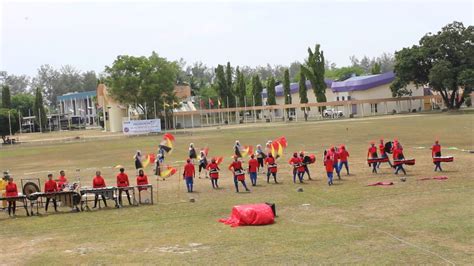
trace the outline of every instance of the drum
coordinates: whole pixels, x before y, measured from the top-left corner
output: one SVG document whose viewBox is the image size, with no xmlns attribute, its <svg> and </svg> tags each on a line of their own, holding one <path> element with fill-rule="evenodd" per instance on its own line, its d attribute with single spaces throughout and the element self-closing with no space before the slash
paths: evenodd
<svg viewBox="0 0 474 266">
<path fill-rule="evenodd" d="M 433 157 L 433 161 L 434 163 L 439 162 L 453 162 L 454 158 L 453 156 L 445 156 L 441 157 Z"/>
<path fill-rule="evenodd" d="M 393 142 L 391 141 L 385 143 L 385 149 L 384 147 L 385 152 L 391 154 L 392 152 Z"/>
</svg>

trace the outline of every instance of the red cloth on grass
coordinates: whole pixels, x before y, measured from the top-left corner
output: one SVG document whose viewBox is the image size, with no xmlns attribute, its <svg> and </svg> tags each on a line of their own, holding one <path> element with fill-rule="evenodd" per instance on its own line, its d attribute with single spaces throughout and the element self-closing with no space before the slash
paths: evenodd
<svg viewBox="0 0 474 266">
<path fill-rule="evenodd" d="M 266 204 L 250 204 L 248 205 L 238 205 L 233 207 L 232 212 L 230 217 L 217 220 L 220 222 L 234 227 L 246 225 L 266 225 L 274 223 L 274 215 L 272 211 L 271 207 Z"/>
</svg>

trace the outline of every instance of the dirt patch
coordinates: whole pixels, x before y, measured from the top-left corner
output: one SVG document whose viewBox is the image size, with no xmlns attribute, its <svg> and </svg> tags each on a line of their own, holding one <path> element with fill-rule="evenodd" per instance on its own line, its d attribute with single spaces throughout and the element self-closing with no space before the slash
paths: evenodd
<svg viewBox="0 0 474 266">
<path fill-rule="evenodd" d="M 182 254 L 186 254 L 198 252 L 198 251 L 203 250 L 209 249 L 209 246 L 207 246 L 201 243 L 190 243 L 186 245 L 182 245 L 166 246 L 147 248 L 140 251 L 142 252 L 147 253 L 154 253 L 158 252 L 161 253 Z"/>
</svg>

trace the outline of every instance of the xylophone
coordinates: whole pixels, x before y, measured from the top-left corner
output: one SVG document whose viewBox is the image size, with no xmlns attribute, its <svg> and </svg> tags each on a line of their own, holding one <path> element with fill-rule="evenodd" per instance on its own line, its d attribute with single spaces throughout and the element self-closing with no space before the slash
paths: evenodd
<svg viewBox="0 0 474 266">
<path fill-rule="evenodd" d="M 17 195 L 19 196 L 10 197 L 2 196 L 0 197 L 0 201 L 15 201 L 20 202 L 24 205 L 20 206 L 16 206 L 19 207 L 24 207 L 26 212 L 27 216 L 30 216 L 30 214 L 28 210 L 27 197 L 24 195 Z"/>
<path fill-rule="evenodd" d="M 387 157 L 382 157 L 380 158 L 368 158 L 367 161 L 368 164 L 377 163 L 382 163 L 389 162 L 389 158 Z"/>
<path fill-rule="evenodd" d="M 103 188 L 84 188 L 80 189 L 80 193 L 82 198 L 81 203 L 81 210 L 84 210 L 84 205 L 85 203 L 85 208 L 90 209 L 87 202 L 94 201 L 96 195 L 104 197 L 106 199 L 111 199 L 115 201 L 116 207 L 119 207 L 118 201 L 118 197 L 115 196 L 116 192 L 118 191 L 118 187 L 105 187 Z M 94 199 L 90 200 L 88 196 L 91 194 L 95 195 L 94 196 Z M 99 203 L 100 205 L 100 200 Z"/>
<path fill-rule="evenodd" d="M 433 157 L 433 163 L 440 162 L 452 162 L 454 161 L 454 157 L 452 156 L 444 156 L 440 157 Z"/>
</svg>

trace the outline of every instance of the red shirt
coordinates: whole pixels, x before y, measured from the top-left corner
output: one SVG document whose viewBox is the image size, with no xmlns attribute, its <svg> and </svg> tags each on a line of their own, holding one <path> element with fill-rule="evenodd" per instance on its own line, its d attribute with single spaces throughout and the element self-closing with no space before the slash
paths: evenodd
<svg viewBox="0 0 474 266">
<path fill-rule="evenodd" d="M 68 183 L 67 177 L 65 176 L 60 176 L 57 179 L 57 183 L 59 191 L 60 190 L 62 189 L 63 185 Z"/>
<path fill-rule="evenodd" d="M 331 155 L 332 155 L 334 161 L 335 161 L 336 163 L 339 158 L 339 153 L 335 151 L 331 151 Z"/>
<path fill-rule="evenodd" d="M 210 163 L 209 165 L 208 163 L 207 169 L 210 171 L 209 176 L 212 178 L 218 178 L 219 176 L 219 175 L 218 171 L 220 170 L 217 164 L 215 163 Z"/>
<path fill-rule="evenodd" d="M 58 191 L 58 187 L 56 182 L 53 180 L 49 180 L 45 182 L 44 188 L 44 192 L 49 193 Z"/>
<path fill-rule="evenodd" d="M 269 165 L 268 166 L 268 171 L 270 171 L 272 173 L 277 173 L 277 168 L 275 163 L 275 159 L 272 157 L 267 157 L 265 160 L 265 164 Z M 270 167 L 273 165 L 274 165 L 274 167 Z"/>
<path fill-rule="evenodd" d="M 242 168 L 242 163 L 239 161 L 235 161 L 231 163 L 228 168 L 229 170 L 233 170 L 234 172 L 238 170 L 241 170 Z"/>
<path fill-rule="evenodd" d="M 341 149 L 338 154 L 339 156 L 339 160 L 340 158 L 341 162 L 347 162 L 347 158 L 349 157 L 349 154 L 347 150 L 343 149 Z"/>
<path fill-rule="evenodd" d="M 375 146 L 370 146 L 368 150 L 369 156 L 371 158 L 373 158 L 374 154 L 376 157 L 377 149 Z"/>
<path fill-rule="evenodd" d="M 187 163 L 184 168 L 184 178 L 187 178 L 194 177 L 195 173 L 195 168 L 193 164 L 191 163 Z"/>
<path fill-rule="evenodd" d="M 6 197 L 14 197 L 18 196 L 18 192 L 16 184 L 13 182 L 8 182 L 8 183 L 5 188 L 6 192 Z"/>
<path fill-rule="evenodd" d="M 436 154 L 436 153 L 440 153 L 441 151 L 441 145 L 437 144 L 434 144 L 432 147 L 432 154 L 433 158 Z"/>
<path fill-rule="evenodd" d="M 399 160 L 399 158 L 403 156 L 403 150 L 398 148 L 393 148 L 393 159 L 395 160 Z"/>
<path fill-rule="evenodd" d="M 248 161 L 249 169 L 249 173 L 256 173 L 258 168 L 258 161 L 255 159 L 251 159 Z"/>
<path fill-rule="evenodd" d="M 292 165 L 299 171 L 297 172 L 304 172 L 305 170 L 303 164 L 302 166 L 302 162 L 303 162 L 301 158 L 297 157 L 292 157 L 289 162 Z"/>
<path fill-rule="evenodd" d="M 379 150 L 381 155 L 385 154 L 385 148 L 384 144 L 380 143 L 382 144 L 379 144 Z"/>
<path fill-rule="evenodd" d="M 117 182 L 117 186 L 120 187 L 125 187 L 129 186 L 129 179 L 127 174 L 123 173 L 119 173 L 116 178 Z"/>
<path fill-rule="evenodd" d="M 146 175 L 140 176 L 141 175 L 137 176 L 136 181 L 137 181 L 137 185 L 148 185 L 148 179 Z M 128 181 L 128 178 L 127 179 Z"/>
<path fill-rule="evenodd" d="M 102 176 L 95 176 L 93 180 L 93 188 L 101 188 L 106 187 L 105 181 Z"/>
<path fill-rule="evenodd" d="M 334 168 L 333 164 L 333 160 L 330 158 L 328 159 L 326 159 L 325 163 L 326 171 L 329 172 L 333 172 Z"/>
</svg>

